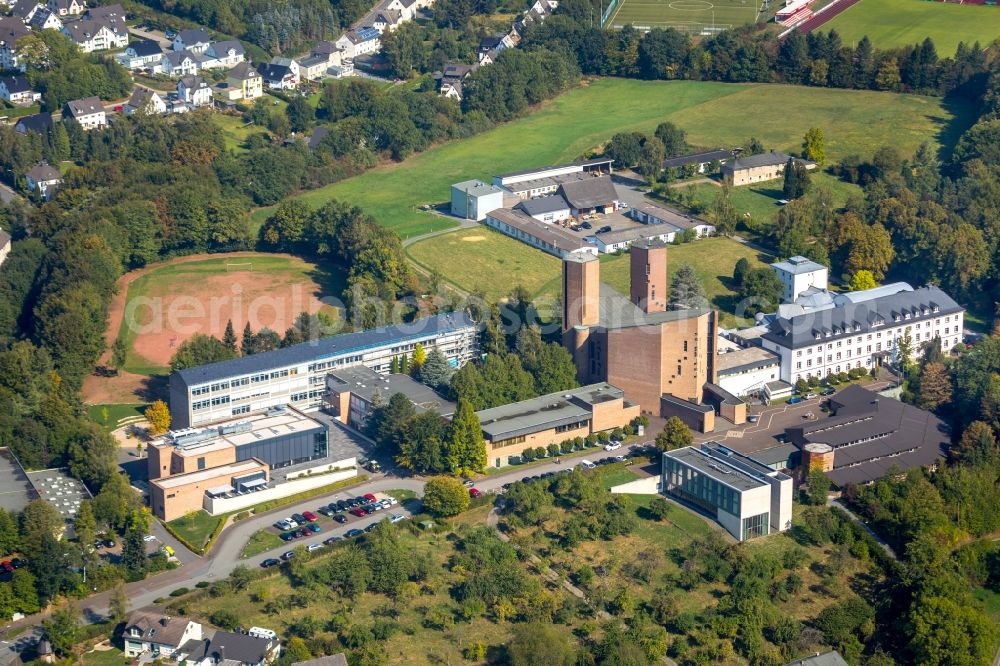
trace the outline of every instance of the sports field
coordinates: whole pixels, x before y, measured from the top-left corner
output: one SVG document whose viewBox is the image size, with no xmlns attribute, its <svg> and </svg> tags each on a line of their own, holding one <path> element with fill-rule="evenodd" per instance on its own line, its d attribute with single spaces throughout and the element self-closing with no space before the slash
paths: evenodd
<svg viewBox="0 0 1000 666">
<path fill-rule="evenodd" d="M 911 95 L 775 85 L 680 81 L 656 82 L 621 79 L 600 79 L 575 89 L 547 103 L 528 116 L 467 139 L 449 142 L 403 161 L 379 167 L 362 175 L 299 195 L 314 208 L 334 198 L 357 205 L 404 238 L 454 226 L 454 220 L 421 210 L 423 206 L 444 204 L 450 197 L 450 184 L 471 178 L 490 179 L 494 174 L 571 160 L 604 144 L 614 133 L 633 130 L 651 132 L 659 122 L 668 119 L 687 131 L 690 143 L 706 147 L 739 145 L 753 135 L 774 149 L 800 151 L 802 135 L 813 125 L 825 129 L 828 162 L 852 153 L 867 155 L 881 145 L 892 144 L 905 154 L 912 153 L 921 142 L 949 146 L 972 120 L 971 110 L 958 101 L 945 108 L 940 99 Z M 271 208 L 254 212 L 254 221 L 260 225 L 271 213 Z"/>
<path fill-rule="evenodd" d="M 970 5 L 919 0 L 862 0 L 822 26 L 822 30 L 836 29 L 845 43 L 854 44 L 867 34 L 875 47 L 884 49 L 921 43 L 926 37 L 932 37 L 940 57 L 953 56 L 960 41 L 971 44 L 978 40 L 984 48 L 1000 36 L 1000 6 Z"/>
<path fill-rule="evenodd" d="M 238 337 L 248 320 L 255 331 L 267 326 L 281 335 L 301 311 L 318 312 L 326 306 L 328 297 L 339 298 L 345 285 L 342 275 L 289 255 L 241 253 L 228 255 L 202 255 L 156 265 L 122 277 L 121 294 L 111 305 L 109 326 L 127 345 L 125 372 L 147 375 L 164 373 L 177 346 L 197 332 L 221 338 L 231 318 Z"/>
<path fill-rule="evenodd" d="M 620 28 L 630 24 L 641 31 L 653 28 L 673 28 L 695 35 L 710 34 L 741 25 L 756 22 L 763 12 L 760 0 L 619 0 L 619 5 L 608 20 L 606 27 Z"/>
</svg>

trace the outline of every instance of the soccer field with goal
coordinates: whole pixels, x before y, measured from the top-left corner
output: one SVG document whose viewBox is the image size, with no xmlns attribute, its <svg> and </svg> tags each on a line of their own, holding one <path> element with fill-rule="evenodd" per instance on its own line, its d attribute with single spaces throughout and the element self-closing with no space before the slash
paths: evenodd
<svg viewBox="0 0 1000 666">
<path fill-rule="evenodd" d="M 674 28 L 694 35 L 708 35 L 740 25 L 757 22 L 759 17 L 769 16 L 771 12 L 763 0 L 620 0 L 610 13 L 605 26 L 619 28 L 629 25 L 644 31 L 654 28 Z"/>
</svg>

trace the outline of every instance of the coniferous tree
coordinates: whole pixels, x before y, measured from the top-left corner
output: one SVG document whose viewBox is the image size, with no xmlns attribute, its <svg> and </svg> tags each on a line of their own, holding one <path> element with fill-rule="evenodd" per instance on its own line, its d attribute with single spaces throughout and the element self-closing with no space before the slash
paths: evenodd
<svg viewBox="0 0 1000 666">
<path fill-rule="evenodd" d="M 245 356 L 253 353 L 254 341 L 254 334 L 249 321 L 247 321 L 243 330 L 241 346 L 241 353 Z"/>
<path fill-rule="evenodd" d="M 693 267 L 689 264 L 683 264 L 674 275 L 671 281 L 668 297 L 668 302 L 670 310 L 680 310 L 705 308 L 708 304 L 704 290 Z"/>
<path fill-rule="evenodd" d="M 426 385 L 436 389 L 446 386 L 449 382 L 454 369 L 439 348 L 433 347 L 424 361 L 419 367 L 417 374 L 420 381 Z"/>
<path fill-rule="evenodd" d="M 223 337 L 223 344 L 235 354 L 237 351 L 237 340 L 234 329 L 233 324 L 231 319 L 229 319 L 226 326 Z"/>
<path fill-rule="evenodd" d="M 453 417 L 449 433 L 447 459 L 449 467 L 453 473 L 467 476 L 484 470 L 487 462 L 487 454 L 480 421 L 469 401 L 464 399 L 459 399 L 457 408 Z"/>
</svg>

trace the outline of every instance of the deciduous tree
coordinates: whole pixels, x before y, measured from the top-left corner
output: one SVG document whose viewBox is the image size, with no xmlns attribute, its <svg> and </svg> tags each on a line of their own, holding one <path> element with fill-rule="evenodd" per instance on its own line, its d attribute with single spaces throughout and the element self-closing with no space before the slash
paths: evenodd
<svg viewBox="0 0 1000 666">
<path fill-rule="evenodd" d="M 453 477 L 438 476 L 431 479 L 425 484 L 423 502 L 424 507 L 433 515 L 444 517 L 457 515 L 468 508 L 470 501 L 469 494 L 461 482 Z"/>
<path fill-rule="evenodd" d="M 662 430 L 656 437 L 656 445 L 662 451 L 666 451 L 692 445 L 693 440 L 693 436 L 690 430 L 678 417 L 674 416 L 667 419 Z"/>
<path fill-rule="evenodd" d="M 163 400 L 156 400 L 145 410 L 144 415 L 149 423 L 149 434 L 155 436 L 161 435 L 165 433 L 170 429 L 171 419 L 169 408 Z"/>
</svg>

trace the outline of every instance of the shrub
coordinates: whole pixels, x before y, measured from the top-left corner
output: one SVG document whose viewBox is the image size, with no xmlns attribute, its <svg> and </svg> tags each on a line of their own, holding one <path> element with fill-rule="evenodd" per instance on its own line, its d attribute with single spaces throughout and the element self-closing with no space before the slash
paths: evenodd
<svg viewBox="0 0 1000 666">
<path fill-rule="evenodd" d="M 573 451 L 574 447 L 573 441 L 569 440 L 565 440 L 559 444 L 560 453 L 567 454 Z"/>
<path fill-rule="evenodd" d="M 550 443 L 547 447 L 547 452 L 549 456 L 558 456 L 561 451 L 560 445 L 555 443 Z"/>
<path fill-rule="evenodd" d="M 216 611 L 211 614 L 209 618 L 212 624 L 227 630 L 233 630 L 241 624 L 241 618 L 235 611 L 223 608 Z"/>
<path fill-rule="evenodd" d="M 545 447 L 538 446 L 534 450 L 536 459 L 541 459 L 546 457 L 546 451 Z"/>
<path fill-rule="evenodd" d="M 618 440 L 623 438 L 625 434 L 621 427 L 617 427 L 612 430 L 611 437 Z"/>
<path fill-rule="evenodd" d="M 246 519 L 250 516 L 250 511 L 241 511 L 234 516 L 234 521 L 238 521 Z"/>
<path fill-rule="evenodd" d="M 199 589 L 203 589 L 209 587 L 210 583 L 207 581 L 200 581 L 194 586 Z"/>
<path fill-rule="evenodd" d="M 575 449 L 580 450 L 584 449 L 586 445 L 584 438 L 579 436 L 573 439 L 573 444 Z"/>
<path fill-rule="evenodd" d="M 180 587 L 170 592 L 169 595 L 172 597 L 179 597 L 184 595 L 191 591 L 186 587 Z"/>
<path fill-rule="evenodd" d="M 610 440 L 610 436 L 608 432 L 604 431 L 598 433 L 597 437 L 598 441 L 601 445 L 607 444 Z"/>
<path fill-rule="evenodd" d="M 522 452 L 521 457 L 524 462 L 532 462 L 535 458 L 535 448 L 529 447 Z"/>
<path fill-rule="evenodd" d="M 668 517 L 670 510 L 670 505 L 668 501 L 662 498 L 656 498 L 650 501 L 648 509 L 650 514 L 655 520 L 660 521 L 664 520 Z"/>
<path fill-rule="evenodd" d="M 631 436 L 637 433 L 631 424 L 628 424 L 622 428 L 622 431 L 625 436 Z"/>
<path fill-rule="evenodd" d="M 485 643 L 481 641 L 476 641 L 463 649 L 463 656 L 466 660 L 478 662 L 484 661 L 486 658 L 487 647 Z"/>
</svg>

